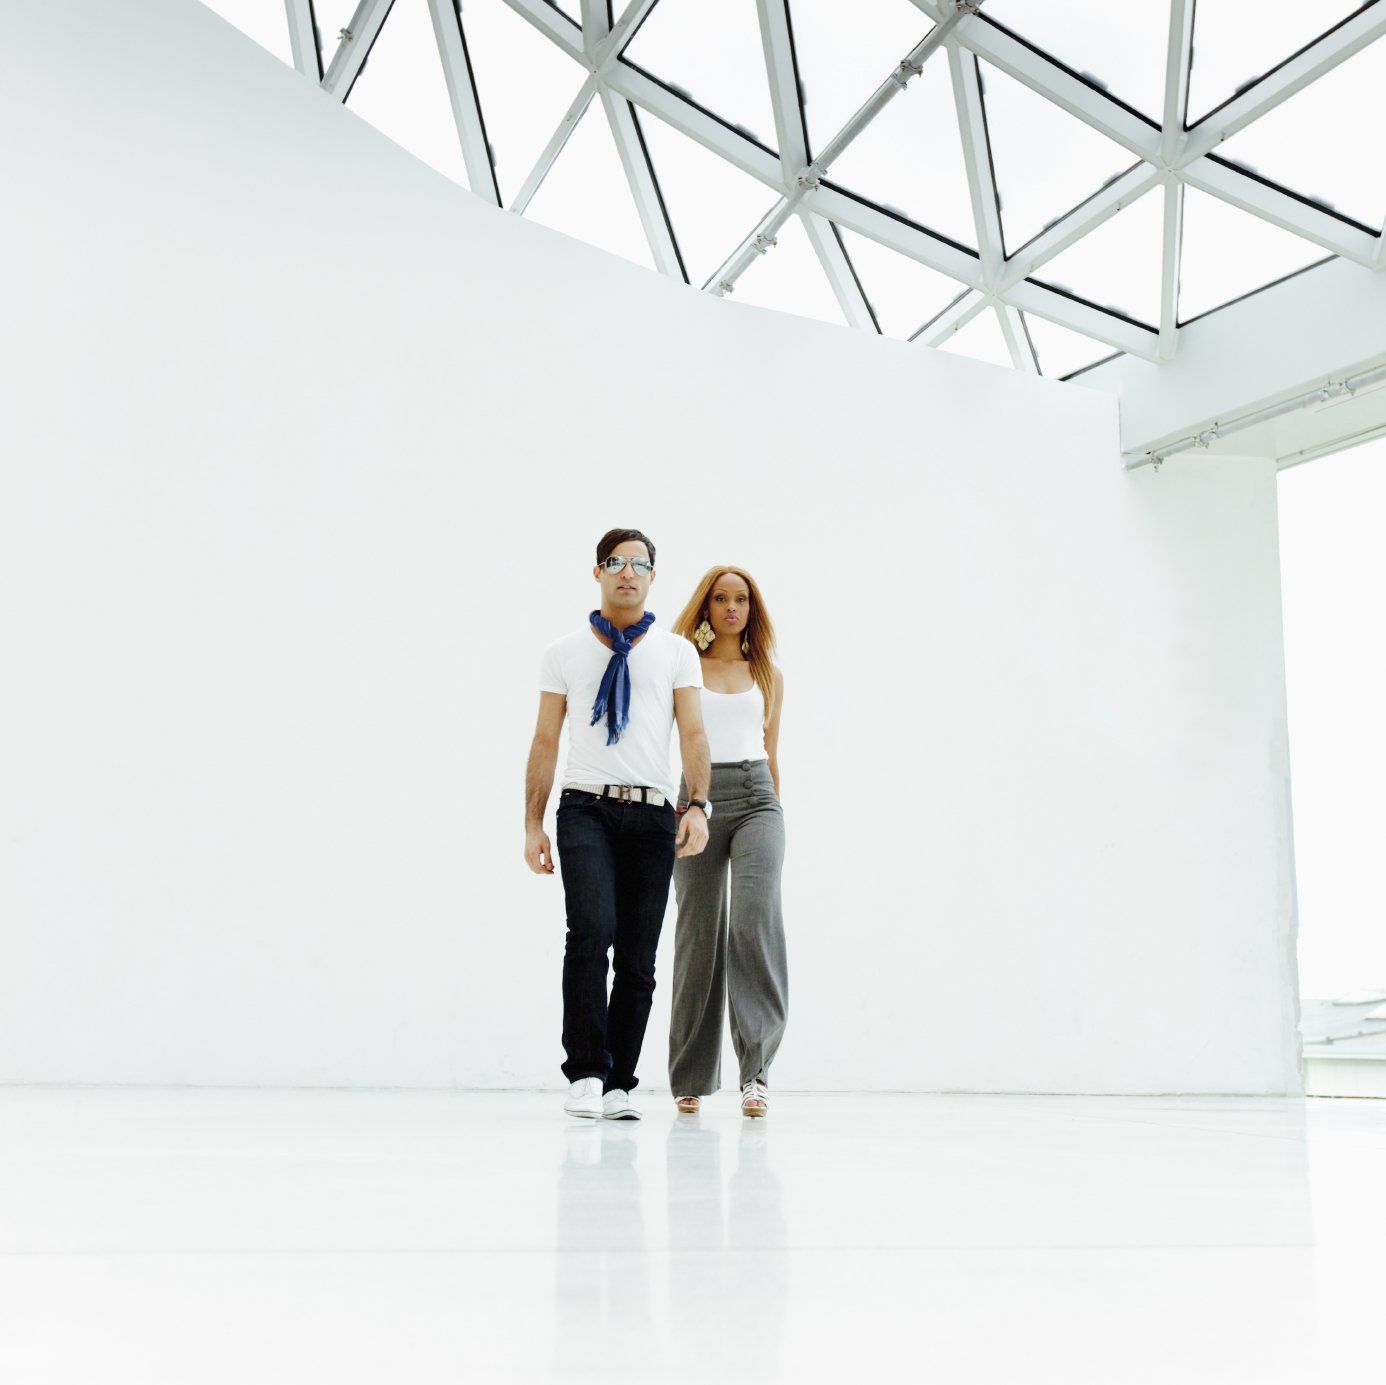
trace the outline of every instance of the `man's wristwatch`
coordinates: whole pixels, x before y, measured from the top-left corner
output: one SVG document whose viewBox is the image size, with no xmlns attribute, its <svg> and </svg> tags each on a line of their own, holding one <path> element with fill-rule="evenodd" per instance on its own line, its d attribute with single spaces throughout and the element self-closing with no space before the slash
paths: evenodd
<svg viewBox="0 0 1386 1385">
<path fill-rule="evenodd" d="M 712 814 L 712 806 L 709 800 L 690 798 L 687 806 L 690 808 L 695 806 L 699 808 L 703 811 L 705 819 L 710 821 Z"/>
</svg>

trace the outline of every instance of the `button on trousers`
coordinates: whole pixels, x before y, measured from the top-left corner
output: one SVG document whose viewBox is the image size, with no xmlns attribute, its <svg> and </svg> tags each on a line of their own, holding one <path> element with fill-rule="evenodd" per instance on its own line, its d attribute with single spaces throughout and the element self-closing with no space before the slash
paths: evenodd
<svg viewBox="0 0 1386 1385">
<path fill-rule="evenodd" d="M 673 876 L 677 905 L 669 1058 L 670 1087 L 674 1095 L 707 1095 L 719 1089 L 724 1017 L 728 1011 L 741 1086 L 753 1079 L 765 1080 L 784 1033 L 787 1011 L 787 963 L 781 900 L 781 878 L 785 841 L 783 815 L 767 760 L 713 763 L 710 796 L 713 807 L 708 844 L 701 854 L 675 860 Z M 687 781 L 680 785 L 680 799 L 687 800 Z"/>
</svg>

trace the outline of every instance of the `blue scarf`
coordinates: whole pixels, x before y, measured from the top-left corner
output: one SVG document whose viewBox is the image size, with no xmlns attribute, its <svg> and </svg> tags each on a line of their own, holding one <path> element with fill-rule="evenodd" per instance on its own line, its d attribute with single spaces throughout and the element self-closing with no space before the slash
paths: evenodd
<svg viewBox="0 0 1386 1385">
<path fill-rule="evenodd" d="M 589 617 L 590 624 L 611 641 L 612 655 L 602 678 L 589 725 L 595 725 L 605 713 L 608 729 L 606 745 L 612 745 L 618 741 L 628 722 L 631 690 L 627 661 L 634 640 L 645 632 L 656 619 L 654 612 L 646 611 L 640 621 L 621 632 L 597 610 L 593 610 Z"/>
</svg>

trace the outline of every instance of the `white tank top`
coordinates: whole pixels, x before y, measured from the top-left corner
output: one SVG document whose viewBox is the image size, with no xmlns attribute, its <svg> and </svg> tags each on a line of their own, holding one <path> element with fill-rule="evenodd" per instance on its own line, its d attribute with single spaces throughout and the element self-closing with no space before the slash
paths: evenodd
<svg viewBox="0 0 1386 1385">
<path fill-rule="evenodd" d="M 702 713 L 712 763 L 745 760 L 762 760 L 768 758 L 764 740 L 764 700 L 758 684 L 753 684 L 750 689 L 735 693 L 719 693 L 704 686 L 702 690 Z"/>
</svg>

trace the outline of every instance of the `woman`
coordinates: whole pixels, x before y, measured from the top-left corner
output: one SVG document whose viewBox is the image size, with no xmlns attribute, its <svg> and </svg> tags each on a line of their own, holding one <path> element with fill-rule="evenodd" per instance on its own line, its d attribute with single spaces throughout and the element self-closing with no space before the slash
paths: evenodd
<svg viewBox="0 0 1386 1385">
<path fill-rule="evenodd" d="M 702 706 L 712 763 L 708 844 L 700 854 L 676 858 L 674 869 L 677 915 L 670 1039 L 670 1083 L 680 1112 L 697 1113 L 701 1097 L 719 1089 L 724 1011 L 729 1008 L 745 1116 L 763 1117 L 768 1109 L 768 1070 L 780 1043 L 786 1022 L 787 976 L 780 889 L 784 842 L 777 749 L 784 679 L 772 662 L 774 630 L 755 580 L 741 568 L 716 567 L 708 571 L 672 629 L 699 646 L 704 684 Z M 687 803 L 687 779 L 680 783 L 680 803 Z"/>
</svg>

